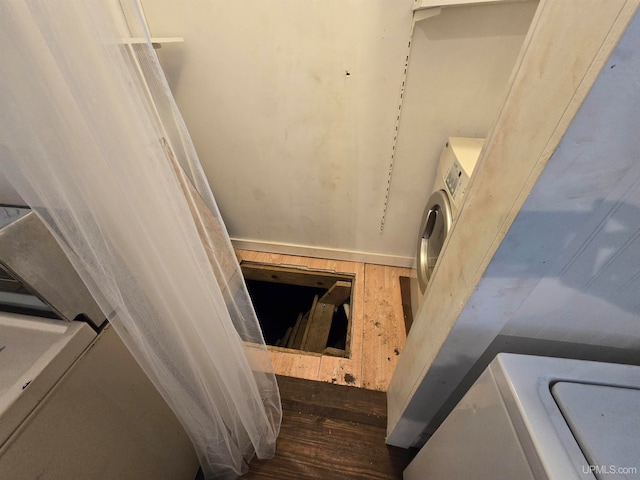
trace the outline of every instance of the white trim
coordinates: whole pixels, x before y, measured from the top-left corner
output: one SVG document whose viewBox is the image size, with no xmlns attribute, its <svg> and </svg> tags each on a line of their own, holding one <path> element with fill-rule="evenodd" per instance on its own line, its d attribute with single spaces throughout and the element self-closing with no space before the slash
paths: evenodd
<svg viewBox="0 0 640 480">
<path fill-rule="evenodd" d="M 234 247 L 242 250 L 257 251 L 270 253 L 294 255 L 317 258 L 358 262 L 399 267 L 411 268 L 414 261 L 414 257 L 408 257 L 376 253 L 336 249 L 330 248 L 262 241 L 233 238 L 231 240 Z"/>
</svg>

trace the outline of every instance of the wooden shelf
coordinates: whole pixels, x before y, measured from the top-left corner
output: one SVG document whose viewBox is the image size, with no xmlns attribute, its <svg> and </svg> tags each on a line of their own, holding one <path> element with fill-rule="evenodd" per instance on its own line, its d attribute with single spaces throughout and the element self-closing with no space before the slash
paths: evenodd
<svg viewBox="0 0 640 480">
<path fill-rule="evenodd" d="M 414 5 L 413 10 L 415 11 L 433 8 L 453 6 L 467 5 L 472 4 L 495 3 L 503 3 L 509 1 L 515 1 L 513 0 L 414 0 Z"/>
</svg>

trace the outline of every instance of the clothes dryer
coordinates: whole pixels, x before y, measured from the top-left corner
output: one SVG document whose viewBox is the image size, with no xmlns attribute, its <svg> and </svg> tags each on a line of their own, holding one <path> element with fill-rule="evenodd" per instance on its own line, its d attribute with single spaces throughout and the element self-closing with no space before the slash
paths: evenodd
<svg viewBox="0 0 640 480">
<path fill-rule="evenodd" d="M 412 308 L 415 317 L 420 306 L 429 281 L 432 275 L 445 242 L 462 206 L 469 183 L 479 157 L 484 142 L 483 138 L 450 137 L 445 145 L 440 157 L 433 189 L 423 213 L 417 241 L 416 264 L 416 281 L 412 285 Z"/>
</svg>

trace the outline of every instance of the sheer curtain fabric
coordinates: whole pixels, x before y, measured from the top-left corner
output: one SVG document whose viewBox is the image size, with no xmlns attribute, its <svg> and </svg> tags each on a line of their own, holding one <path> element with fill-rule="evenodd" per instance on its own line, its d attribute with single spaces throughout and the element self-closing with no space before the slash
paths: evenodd
<svg viewBox="0 0 640 480">
<path fill-rule="evenodd" d="M 0 1 L 0 116 L 0 166 L 4 175 L 53 233 L 115 329 L 180 420 L 192 439 L 207 478 L 233 478 L 244 472 L 254 453 L 263 458 L 273 455 L 281 417 L 279 393 L 263 338 L 226 230 L 184 124 L 174 102 L 148 37 L 139 4 L 105 0 L 35 1 Z"/>
</svg>

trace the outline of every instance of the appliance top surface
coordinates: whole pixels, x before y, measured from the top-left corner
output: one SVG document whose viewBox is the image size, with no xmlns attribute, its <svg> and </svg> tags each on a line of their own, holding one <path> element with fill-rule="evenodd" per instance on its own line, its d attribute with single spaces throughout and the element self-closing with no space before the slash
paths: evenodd
<svg viewBox="0 0 640 480">
<path fill-rule="evenodd" d="M 485 139 L 481 138 L 453 137 L 448 137 L 449 144 L 459 163 L 469 177 L 470 177 L 474 170 L 481 152 Z"/>
<path fill-rule="evenodd" d="M 88 345 L 96 335 L 84 322 L 66 322 L 22 315 L 0 312 L 0 417 L 21 395 L 30 382 L 40 375 L 55 358 L 72 342 L 79 342 Z"/>
<path fill-rule="evenodd" d="M 637 408 L 640 404 L 640 390 L 600 385 L 566 382 L 558 382 L 552 388 L 552 393 L 581 449 L 591 466 L 606 466 L 596 473 L 597 478 L 609 479 L 620 478 L 618 475 L 622 470 L 635 467 L 640 472 L 640 412 Z"/>
<path fill-rule="evenodd" d="M 514 420 L 514 426 L 520 438 L 528 438 L 523 445 L 529 458 L 535 458 L 550 479 L 596 478 L 590 470 L 590 464 L 579 446 L 552 393 L 552 387 L 560 382 L 580 384 L 603 385 L 624 389 L 640 389 L 640 367 L 589 361 L 501 353 L 491 363 L 489 368 L 494 376 L 505 404 Z M 640 445 L 640 430 L 635 429 L 634 445 Z"/>
</svg>

